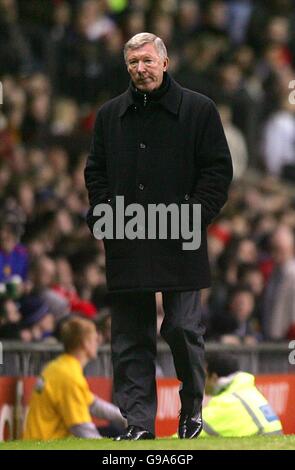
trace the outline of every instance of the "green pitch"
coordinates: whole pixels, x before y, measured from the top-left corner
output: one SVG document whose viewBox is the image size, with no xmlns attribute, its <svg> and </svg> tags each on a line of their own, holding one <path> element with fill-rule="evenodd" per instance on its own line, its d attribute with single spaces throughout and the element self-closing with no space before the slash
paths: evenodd
<svg viewBox="0 0 295 470">
<path fill-rule="evenodd" d="M 167 439 L 158 439 L 154 441 L 122 442 L 115 442 L 110 439 L 93 440 L 70 438 L 64 440 L 54 441 L 13 441 L 4 443 L 0 443 L 0 450 L 100 450 L 195 450 L 291 450 L 295 450 L 295 435 L 287 436 L 259 436 L 243 438 L 219 438 L 214 437 L 191 440 Z"/>
</svg>

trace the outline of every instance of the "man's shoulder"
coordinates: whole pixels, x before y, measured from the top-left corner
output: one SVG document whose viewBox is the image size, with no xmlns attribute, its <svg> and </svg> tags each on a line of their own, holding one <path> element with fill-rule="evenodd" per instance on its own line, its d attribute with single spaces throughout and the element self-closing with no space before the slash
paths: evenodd
<svg viewBox="0 0 295 470">
<path fill-rule="evenodd" d="M 65 354 L 61 354 L 60 356 L 53 360 L 49 363 L 47 365 L 44 369 L 42 374 L 46 377 L 52 377 L 56 379 L 69 380 L 71 381 L 76 380 L 81 380 L 81 376 L 83 378 L 81 367 L 79 367 L 78 361 L 72 359 L 69 355 Z"/>
</svg>

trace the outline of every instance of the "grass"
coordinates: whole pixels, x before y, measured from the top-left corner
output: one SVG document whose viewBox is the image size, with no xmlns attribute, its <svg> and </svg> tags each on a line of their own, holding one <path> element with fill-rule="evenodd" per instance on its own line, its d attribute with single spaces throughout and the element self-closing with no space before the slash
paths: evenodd
<svg viewBox="0 0 295 470">
<path fill-rule="evenodd" d="M 70 438 L 62 440 L 50 441 L 13 441 L 0 443 L 0 450 L 295 450 L 295 435 L 288 436 L 259 436 L 240 438 L 226 438 L 212 437 L 193 440 L 165 439 L 158 439 L 154 441 L 122 442 L 115 442 L 110 439 L 105 439 L 97 440 Z"/>
</svg>

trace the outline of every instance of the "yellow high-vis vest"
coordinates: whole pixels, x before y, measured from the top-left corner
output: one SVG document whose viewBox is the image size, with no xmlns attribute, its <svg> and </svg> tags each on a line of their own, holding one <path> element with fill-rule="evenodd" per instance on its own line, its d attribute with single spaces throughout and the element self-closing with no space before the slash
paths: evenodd
<svg viewBox="0 0 295 470">
<path fill-rule="evenodd" d="M 207 406 L 203 410 L 203 430 L 200 436 L 209 436 L 238 437 L 247 436 L 260 435 L 282 434 L 282 426 L 278 417 L 271 407 L 266 399 L 255 386 L 255 377 L 249 373 L 237 372 L 230 383 L 211 399 Z"/>
<path fill-rule="evenodd" d="M 128 5 L 128 1 L 126 0 L 108 0 L 108 4 L 111 10 L 112 11 L 118 13 L 119 13 L 126 9 Z"/>
</svg>

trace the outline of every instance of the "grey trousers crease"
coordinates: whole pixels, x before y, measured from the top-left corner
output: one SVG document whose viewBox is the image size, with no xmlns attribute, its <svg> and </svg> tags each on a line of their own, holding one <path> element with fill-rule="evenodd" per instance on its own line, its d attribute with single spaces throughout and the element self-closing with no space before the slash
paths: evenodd
<svg viewBox="0 0 295 470">
<path fill-rule="evenodd" d="M 156 309 L 155 294 L 151 292 L 127 292 L 113 294 L 112 301 L 112 355 L 114 379 L 114 401 L 119 407 L 123 416 L 128 420 L 128 425 L 134 425 L 139 426 L 153 433 L 155 432 L 155 420 L 157 409 L 157 400 L 155 371 L 156 349 Z M 204 329 L 201 320 L 200 295 L 199 291 L 174 292 L 162 292 L 165 316 L 161 328 L 161 334 L 170 346 L 178 379 L 182 382 L 180 397 L 183 411 L 190 413 L 199 410 L 202 403 L 205 380 L 204 361 L 204 344 L 203 339 Z"/>
</svg>

